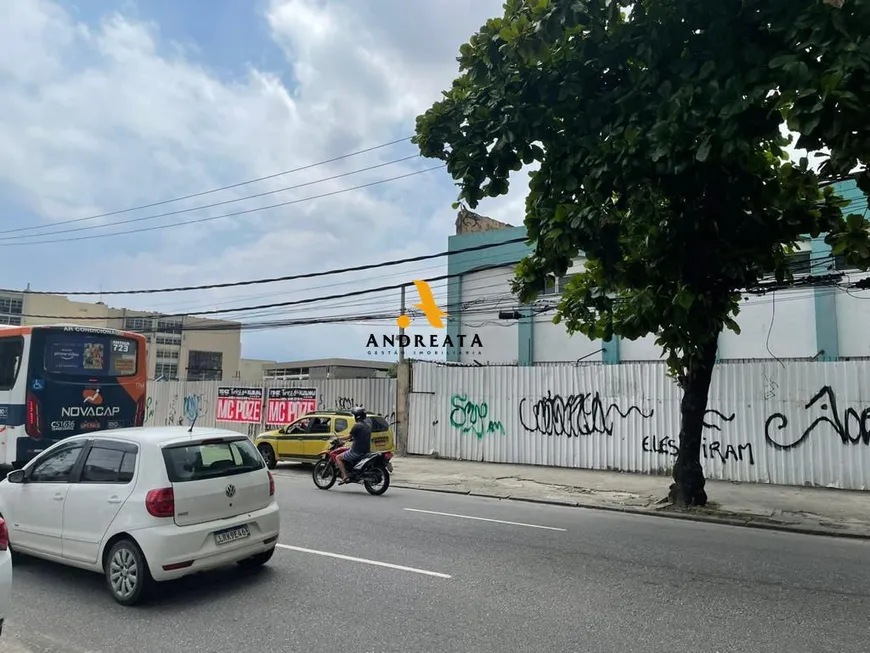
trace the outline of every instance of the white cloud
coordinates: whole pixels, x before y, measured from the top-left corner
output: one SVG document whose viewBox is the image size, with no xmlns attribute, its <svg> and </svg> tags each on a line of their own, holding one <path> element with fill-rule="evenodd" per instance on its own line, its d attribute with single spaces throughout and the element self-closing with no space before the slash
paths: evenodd
<svg viewBox="0 0 870 653">
<path fill-rule="evenodd" d="M 286 55 L 287 69 L 250 69 L 242 77 L 217 74 L 202 43 L 168 41 L 158 23 L 143 22 L 128 4 L 86 22 L 59 2 L 31 0 L 8 4 L 0 28 L 5 57 L 0 60 L 0 143 L 0 199 L 17 210 L 0 230 L 67 220 L 181 195 L 273 173 L 412 134 L 414 117 L 426 109 L 453 80 L 457 49 L 489 16 L 501 12 L 498 0 L 448 1 L 437 3 L 380 2 L 376 7 L 348 0 L 272 0 L 263 15 L 273 39 Z M 456 193 L 442 171 L 359 191 L 248 215 L 124 237 L 1 249 L 20 263 L 11 284 L 32 281 L 38 288 L 118 288 L 219 281 L 303 272 L 445 249 L 455 216 L 449 205 Z M 299 184 L 416 153 L 414 146 L 404 144 L 319 168 L 184 202 L 52 229 L 60 231 L 137 218 Z M 329 192 L 431 166 L 436 162 L 413 161 L 304 188 L 207 210 L 129 224 L 118 229 L 134 229 L 207 217 Z M 297 351 L 354 355 L 364 351 L 335 334 L 357 332 L 350 327 L 293 330 L 293 338 L 246 337 L 246 355 L 281 358 Z M 266 287 L 142 299 L 112 298 L 112 304 L 182 308 L 267 293 Z M 277 301 L 312 295 L 305 288 L 341 283 L 376 285 L 382 276 L 375 271 L 351 277 L 290 284 L 276 290 Z M 102 232 L 90 230 L 44 237 L 63 240 Z M 294 342 L 269 352 L 264 344 Z M 408 274 L 439 261 L 408 266 Z"/>
</svg>

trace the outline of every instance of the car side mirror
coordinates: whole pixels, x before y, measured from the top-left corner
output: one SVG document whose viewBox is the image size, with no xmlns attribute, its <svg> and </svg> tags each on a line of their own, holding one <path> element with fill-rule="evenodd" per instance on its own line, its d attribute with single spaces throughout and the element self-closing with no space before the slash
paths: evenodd
<svg viewBox="0 0 870 653">
<path fill-rule="evenodd" d="M 15 470 L 8 473 L 6 479 L 10 483 L 25 483 L 25 474 L 24 470 Z"/>
</svg>

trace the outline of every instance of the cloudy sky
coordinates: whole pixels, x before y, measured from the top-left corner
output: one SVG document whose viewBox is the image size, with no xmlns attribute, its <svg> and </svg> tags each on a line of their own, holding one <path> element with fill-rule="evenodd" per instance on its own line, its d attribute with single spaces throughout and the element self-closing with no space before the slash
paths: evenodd
<svg viewBox="0 0 870 653">
<path fill-rule="evenodd" d="M 127 212 L 115 212 L 271 175 L 413 135 L 414 118 L 434 102 L 455 76 L 458 47 L 491 16 L 501 13 L 501 0 L 186 0 L 17 0 L 5 3 L 0 29 L 0 140 L 4 149 L 0 162 L 0 241 L 4 255 L 5 285 L 46 290 L 107 290 L 210 283 L 323 270 L 445 250 L 454 225 L 455 188 L 441 169 L 325 197 L 310 198 L 423 170 L 439 163 L 415 157 L 416 147 L 404 142 L 331 163 L 183 201 Z M 102 299 L 111 305 L 176 312 L 239 307 L 339 293 L 443 274 L 445 258 L 396 268 L 235 290 Z M 367 326 L 332 325 L 244 334 L 244 357 L 288 360 L 316 356 L 363 356 Z M 397 308 L 398 293 L 266 312 L 237 314 L 245 320 L 379 313 Z M 480 212 L 513 224 L 521 224 L 522 187 L 507 198 L 481 205 Z M 447 302 L 443 283 L 434 285 L 437 299 Z"/>
</svg>

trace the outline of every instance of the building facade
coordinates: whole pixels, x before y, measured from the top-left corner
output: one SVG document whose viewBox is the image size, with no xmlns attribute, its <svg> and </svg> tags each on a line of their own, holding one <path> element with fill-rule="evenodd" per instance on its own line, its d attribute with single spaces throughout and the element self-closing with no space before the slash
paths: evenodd
<svg viewBox="0 0 870 653">
<path fill-rule="evenodd" d="M 150 379 L 203 381 L 236 378 L 239 372 L 241 349 L 241 326 L 240 322 L 188 317 L 163 317 L 157 313 L 110 307 L 102 302 L 93 303 L 71 301 L 65 296 L 32 294 L 26 292 L 0 294 L 0 324 L 33 326 L 63 323 L 78 323 L 97 327 L 121 329 L 143 333 L 148 339 L 147 354 Z"/>
<path fill-rule="evenodd" d="M 367 360 L 363 360 L 339 358 L 322 359 L 273 363 L 263 367 L 263 380 L 307 380 L 387 378 L 394 364 L 390 362 L 378 362 Z"/>
<path fill-rule="evenodd" d="M 618 338 L 607 342 L 591 340 L 580 334 L 568 335 L 564 326 L 551 322 L 563 290 L 572 275 L 582 271 L 585 259 L 579 255 L 565 277 L 549 284 L 533 306 L 520 306 L 508 287 L 517 263 L 532 250 L 525 244 L 526 229 L 489 221 L 472 228 L 473 215 L 467 213 L 462 225 L 457 220 L 457 234 L 448 239 L 448 274 L 453 275 L 448 281 L 448 334 L 455 343 L 460 335 L 478 334 L 482 346 L 472 353 L 449 347 L 446 360 L 465 363 L 534 365 L 579 362 L 619 363 L 625 361 L 659 361 L 663 357 L 653 335 L 632 341 Z M 870 333 L 863 326 L 870 317 L 870 293 L 829 286 L 784 289 L 763 295 L 745 296 L 737 321 L 741 329 L 740 335 L 725 330 L 719 338 L 719 360 L 795 359 L 828 360 L 870 358 Z M 821 237 L 807 240 L 793 256 L 793 268 L 796 277 L 842 271 L 846 285 L 868 275 L 847 270 L 841 257 L 833 257 L 830 248 Z M 867 200 L 853 182 L 845 182 L 837 192 L 853 202 L 849 209 L 860 214 L 866 210 Z M 466 252 L 460 250 L 488 244 L 490 249 Z"/>
</svg>

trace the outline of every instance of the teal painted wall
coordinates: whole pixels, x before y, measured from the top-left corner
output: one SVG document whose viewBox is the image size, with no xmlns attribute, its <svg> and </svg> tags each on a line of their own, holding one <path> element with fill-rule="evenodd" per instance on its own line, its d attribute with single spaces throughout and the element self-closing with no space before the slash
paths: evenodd
<svg viewBox="0 0 870 653">
<path fill-rule="evenodd" d="M 525 227 L 514 227 L 502 229 L 457 235 L 448 237 L 448 275 L 465 274 L 487 266 L 516 264 L 533 250 L 523 241 L 514 243 L 505 242 L 526 237 Z M 462 286 L 461 277 L 451 277 L 448 281 L 447 335 L 457 343 L 460 331 Z M 532 335 L 533 324 L 530 313 L 521 318 L 518 328 L 518 359 L 521 365 L 528 365 L 532 363 Z M 446 353 L 448 361 L 456 362 L 460 361 L 460 352 L 458 348 L 449 348 Z M 485 245 L 495 245 L 499 243 L 505 244 L 478 251 L 453 253 L 467 248 Z"/>
</svg>

